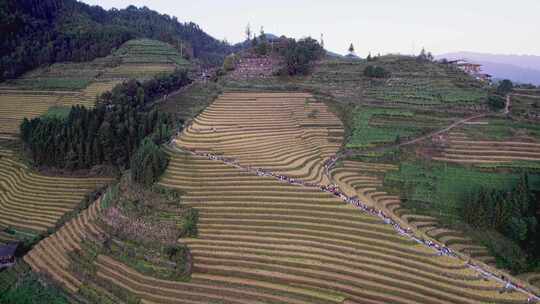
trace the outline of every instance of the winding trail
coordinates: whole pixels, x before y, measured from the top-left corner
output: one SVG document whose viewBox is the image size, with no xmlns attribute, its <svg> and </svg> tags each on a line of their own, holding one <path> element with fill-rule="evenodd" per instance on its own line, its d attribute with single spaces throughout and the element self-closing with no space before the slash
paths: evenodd
<svg viewBox="0 0 540 304">
<path fill-rule="evenodd" d="M 200 156 L 232 166 L 243 171 L 253 173 L 260 176 L 272 177 L 282 182 L 286 182 L 292 185 L 318 189 L 319 191 L 331 193 L 348 204 L 355 205 L 357 209 L 373 216 L 380 217 L 387 225 L 392 225 L 395 231 L 401 235 L 409 238 L 417 243 L 425 246 L 436 251 L 439 255 L 443 255 L 464 261 L 469 268 L 475 271 L 485 278 L 502 284 L 506 284 L 506 289 L 512 290 L 526 294 L 529 300 L 540 301 L 540 297 L 530 290 L 520 285 L 510 278 L 498 274 L 487 266 L 474 265 L 470 261 L 470 257 L 454 251 L 444 245 L 418 235 L 416 231 L 409 227 L 403 227 L 400 223 L 396 222 L 389 217 L 381 210 L 368 206 L 357 198 L 349 197 L 333 186 L 314 183 L 309 183 L 267 170 L 263 168 L 256 168 L 248 166 L 242 166 L 234 159 L 207 153 L 201 153 L 194 150 L 181 148 L 176 143 L 174 138 L 168 145 L 173 150 L 180 153 L 187 153 L 196 156 Z"/>
</svg>

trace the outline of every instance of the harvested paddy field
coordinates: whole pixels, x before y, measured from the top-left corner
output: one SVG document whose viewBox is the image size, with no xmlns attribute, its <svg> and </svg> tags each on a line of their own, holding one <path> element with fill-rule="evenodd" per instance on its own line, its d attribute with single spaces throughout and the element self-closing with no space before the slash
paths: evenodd
<svg viewBox="0 0 540 304">
<path fill-rule="evenodd" d="M 183 238 L 178 241 L 187 245 L 193 257 L 193 271 L 189 282 L 168 281 L 145 275 L 109 256 L 99 254 L 93 263 L 96 276 L 102 281 L 133 294 L 144 303 L 484 303 L 523 303 L 527 299 L 520 293 L 500 293 L 501 284 L 484 280 L 461 260 L 439 255 L 434 251 L 398 234 L 380 219 L 361 212 L 333 196 L 314 188 L 296 186 L 268 177 L 246 172 L 225 163 L 180 151 L 186 149 L 213 153 L 236 159 L 244 166 L 258 167 L 309 181 L 327 183 L 323 162 L 340 147 L 340 124 L 333 114 L 306 93 L 224 93 L 188 127 L 175 142 L 175 146 L 165 148 L 171 159 L 168 168 L 158 185 L 182 191 L 182 203 L 199 211 L 198 238 Z M 100 209 L 99 201 L 78 218 L 66 225 L 66 232 L 60 231 L 50 238 L 59 238 L 61 246 L 51 246 L 44 242 L 30 253 L 28 260 L 35 270 L 48 273 L 74 294 L 86 288 L 71 266 L 70 254 L 81 242 L 83 233 L 99 234 L 99 229 L 91 220 Z M 347 163 L 343 169 L 337 169 L 333 173 L 351 192 L 380 186 L 381 180 L 371 176 L 397 169 L 391 165 L 355 163 Z M 364 194 L 374 199 L 384 197 L 367 190 Z M 318 142 L 319 148 L 310 146 L 311 141 Z M 364 172 L 357 178 L 350 173 Z M 245 130 L 242 136 L 237 130 Z"/>
<path fill-rule="evenodd" d="M 96 189 L 109 183 L 112 179 L 108 178 L 80 178 L 52 177 L 33 172 L 25 165 L 15 159 L 10 151 L 0 150 L 0 230 L 0 242 L 19 239 L 45 232 L 49 228 L 54 228 L 56 224 L 64 214 L 74 209 L 82 200 L 85 195 Z"/>
</svg>

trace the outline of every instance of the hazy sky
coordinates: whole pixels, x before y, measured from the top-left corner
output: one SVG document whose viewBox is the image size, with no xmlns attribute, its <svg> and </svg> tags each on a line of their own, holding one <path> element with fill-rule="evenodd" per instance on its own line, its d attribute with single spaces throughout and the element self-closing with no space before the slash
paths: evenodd
<svg viewBox="0 0 540 304">
<path fill-rule="evenodd" d="M 138 6 L 147 6 L 151 9 L 177 17 L 181 21 L 192 21 L 200 25 L 206 32 L 219 39 L 227 39 L 231 44 L 245 39 L 244 29 L 249 22 L 257 33 L 262 25 L 266 32 L 298 38 L 308 36 L 318 39 L 323 32 L 326 48 L 339 53 L 345 53 L 350 43 L 354 44 L 359 55 L 364 57 L 368 52 L 377 53 L 408 53 L 417 52 L 424 46 L 435 54 L 453 51 L 474 51 L 483 52 L 540 55 L 540 0 L 516 0 L 512 1 L 492 0 L 335 0 L 282 0 L 260 1 L 234 0 L 225 1 L 213 0 L 192 0 L 188 1 L 158 0 L 83 0 L 87 3 L 99 5 L 107 9 L 112 7 L 123 8 L 131 4 Z"/>
</svg>

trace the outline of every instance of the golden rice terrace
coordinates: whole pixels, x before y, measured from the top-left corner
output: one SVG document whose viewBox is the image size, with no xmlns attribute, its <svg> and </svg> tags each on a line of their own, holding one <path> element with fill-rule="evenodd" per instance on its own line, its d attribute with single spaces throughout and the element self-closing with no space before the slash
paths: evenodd
<svg viewBox="0 0 540 304">
<path fill-rule="evenodd" d="M 241 304 L 264 303 L 294 303 L 301 304 L 326 303 L 527 303 L 526 295 L 516 292 L 500 293 L 501 284 L 483 279 L 462 260 L 439 255 L 434 251 L 398 234 L 380 219 L 363 213 L 331 195 L 313 188 L 302 187 L 246 172 L 225 163 L 183 152 L 187 149 L 210 153 L 236 159 L 242 166 L 262 168 L 297 179 L 325 184 L 330 182 L 325 172 L 324 162 L 342 145 L 343 129 L 341 122 L 326 106 L 305 93 L 252 93 L 230 92 L 223 94 L 188 126 L 167 150 L 170 156 L 170 165 L 158 184 L 183 191 L 182 203 L 199 210 L 198 237 L 178 240 L 187 244 L 193 256 L 193 271 L 190 282 L 174 282 L 146 276 L 109 256 L 99 255 L 93 263 L 99 279 L 132 293 L 144 303 L 228 303 Z M 93 220 L 100 212 L 101 204 L 96 204 L 32 250 L 26 259 L 35 271 L 47 273 L 74 294 L 79 293 L 83 281 L 72 272 L 71 252 L 79 248 L 85 235 L 100 232 Z M 374 192 L 381 180 L 355 173 L 393 170 L 393 166 L 347 163 L 344 170 L 330 172 L 350 194 L 362 188 L 357 194 L 377 198 Z M 388 203 L 399 199 L 387 198 Z"/>
</svg>

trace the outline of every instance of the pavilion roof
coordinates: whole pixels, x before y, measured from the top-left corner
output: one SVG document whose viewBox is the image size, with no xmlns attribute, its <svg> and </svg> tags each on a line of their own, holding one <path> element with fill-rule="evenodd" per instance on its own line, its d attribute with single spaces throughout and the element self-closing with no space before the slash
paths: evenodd
<svg viewBox="0 0 540 304">
<path fill-rule="evenodd" d="M 18 243 L 11 243 L 4 245 L 0 245 L 0 257 L 11 257 L 15 255 L 16 250 L 18 246 Z"/>
</svg>

